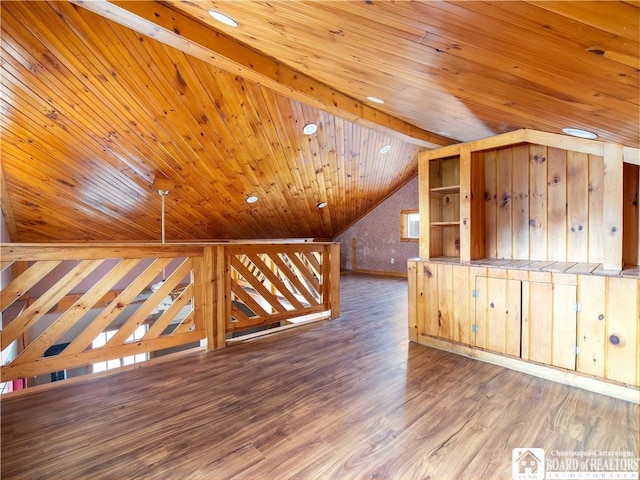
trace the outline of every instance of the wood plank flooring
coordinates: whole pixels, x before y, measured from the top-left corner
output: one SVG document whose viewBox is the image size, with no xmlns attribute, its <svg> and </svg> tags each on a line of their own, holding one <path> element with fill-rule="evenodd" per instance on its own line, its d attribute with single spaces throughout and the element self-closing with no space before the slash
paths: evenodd
<svg viewBox="0 0 640 480">
<path fill-rule="evenodd" d="M 356 275 L 342 276 L 342 318 L 321 322 L 213 352 L 193 354 L 180 359 L 26 395 L 1 400 L 1 476 L 4 480 L 23 479 L 512 479 L 512 448 L 533 447 L 562 451 L 603 450 L 638 452 L 638 406 L 407 342 L 407 283 L 401 279 Z"/>
</svg>

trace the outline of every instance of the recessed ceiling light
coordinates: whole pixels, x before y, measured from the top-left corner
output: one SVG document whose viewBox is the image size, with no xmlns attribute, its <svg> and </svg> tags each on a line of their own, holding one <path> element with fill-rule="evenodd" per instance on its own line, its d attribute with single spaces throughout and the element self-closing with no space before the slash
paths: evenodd
<svg viewBox="0 0 640 480">
<path fill-rule="evenodd" d="M 580 129 L 572 128 L 563 128 L 562 130 L 565 134 L 584 139 L 593 139 L 598 138 L 598 135 L 592 132 Z"/>
<path fill-rule="evenodd" d="M 246 202 L 250 204 L 256 203 L 258 201 L 258 197 L 254 195 L 253 195 L 246 198 Z"/>
<path fill-rule="evenodd" d="M 315 123 L 307 123 L 303 128 L 303 133 L 307 135 L 311 135 L 315 133 L 317 131 L 318 127 Z"/>
<path fill-rule="evenodd" d="M 388 153 L 391 149 L 391 145 L 387 145 L 389 144 L 382 146 L 379 151 L 382 154 Z"/>
<path fill-rule="evenodd" d="M 384 100 L 382 100 L 376 97 L 371 96 L 367 96 L 369 97 L 365 97 L 370 101 L 376 103 L 381 104 L 385 103 Z"/>
<path fill-rule="evenodd" d="M 440 135 L 446 136 L 449 137 L 451 136 L 451 134 L 447 132 L 441 131 L 436 132 Z"/>
<path fill-rule="evenodd" d="M 321 209 L 327 207 L 328 203 L 323 201 L 324 202 L 320 202 L 317 206 L 317 208 Z"/>
<path fill-rule="evenodd" d="M 238 25 L 239 24 L 229 17 L 221 13 L 216 11 L 210 10 L 208 13 L 215 19 L 220 22 L 228 26 L 233 27 L 237 27 Z"/>
</svg>

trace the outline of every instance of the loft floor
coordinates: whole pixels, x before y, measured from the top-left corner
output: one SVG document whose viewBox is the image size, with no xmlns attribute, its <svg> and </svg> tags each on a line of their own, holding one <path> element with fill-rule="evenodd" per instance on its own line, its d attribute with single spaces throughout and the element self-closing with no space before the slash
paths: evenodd
<svg viewBox="0 0 640 480">
<path fill-rule="evenodd" d="M 638 405 L 548 382 L 506 369 L 407 342 L 407 283 L 401 279 L 356 275 L 342 276 L 342 317 L 236 345 L 220 351 L 194 354 L 178 359 L 34 393 L 2 399 L 1 475 L 4 480 L 29 478 L 100 479 L 418 479 L 512 479 L 511 449 L 522 447 L 566 451 L 637 451 L 639 442 Z"/>
</svg>

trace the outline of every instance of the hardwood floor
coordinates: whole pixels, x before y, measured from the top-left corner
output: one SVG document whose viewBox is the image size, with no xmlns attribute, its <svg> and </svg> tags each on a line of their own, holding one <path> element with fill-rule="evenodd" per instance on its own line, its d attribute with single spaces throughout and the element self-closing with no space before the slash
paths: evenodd
<svg viewBox="0 0 640 480">
<path fill-rule="evenodd" d="M 498 367 L 407 342 L 407 286 L 405 280 L 359 275 L 342 276 L 342 318 L 321 322 L 213 352 L 193 354 L 180 359 L 26 395 L 1 400 L 2 479 L 419 479 L 512 479 L 512 449 L 536 447 L 550 451 L 630 451 L 638 458 L 639 426 L 638 405 L 559 385 Z"/>
</svg>

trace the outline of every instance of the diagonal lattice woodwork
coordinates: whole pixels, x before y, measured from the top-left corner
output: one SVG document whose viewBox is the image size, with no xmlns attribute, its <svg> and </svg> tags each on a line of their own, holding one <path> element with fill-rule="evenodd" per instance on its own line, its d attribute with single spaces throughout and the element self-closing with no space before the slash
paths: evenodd
<svg viewBox="0 0 640 480">
<path fill-rule="evenodd" d="M 2 280 L 0 291 L 2 322 L 0 337 L 3 364 L 0 368 L 1 382 L 17 381 L 30 386 L 41 381 L 39 376 L 64 370 L 85 370 L 89 373 L 149 359 L 167 349 L 182 350 L 202 345 L 209 349 L 224 348 L 228 334 L 253 326 L 276 324 L 285 321 L 292 324 L 339 316 L 339 244 L 295 242 L 278 244 L 239 243 L 217 244 L 63 244 L 1 244 Z"/>
<path fill-rule="evenodd" d="M 326 257 L 325 251 L 322 246 L 310 249 L 307 243 L 296 246 L 289 246 L 276 249 L 271 246 L 261 249 L 257 246 L 250 251 L 239 252 L 228 257 L 231 271 L 231 317 L 227 319 L 227 331 L 234 331 L 262 325 L 266 325 L 296 317 L 327 310 L 324 272 Z"/>
<path fill-rule="evenodd" d="M 60 260 L 35 261 L 2 290 L 1 297 L 3 320 L 1 343 L 3 353 L 13 350 L 12 361 L 3 368 L 3 380 L 16 378 L 15 370 L 22 376 L 39 373 L 42 369 L 59 370 L 82 366 L 143 352 L 151 352 L 200 340 L 204 335 L 204 322 L 194 314 L 194 260 L 188 257 L 151 258 L 140 256 L 98 259 L 71 259 L 61 256 Z M 98 348 L 94 346 L 95 340 L 106 331 L 110 336 L 105 345 Z M 145 334 L 134 338 L 133 333 L 141 326 Z"/>
</svg>

